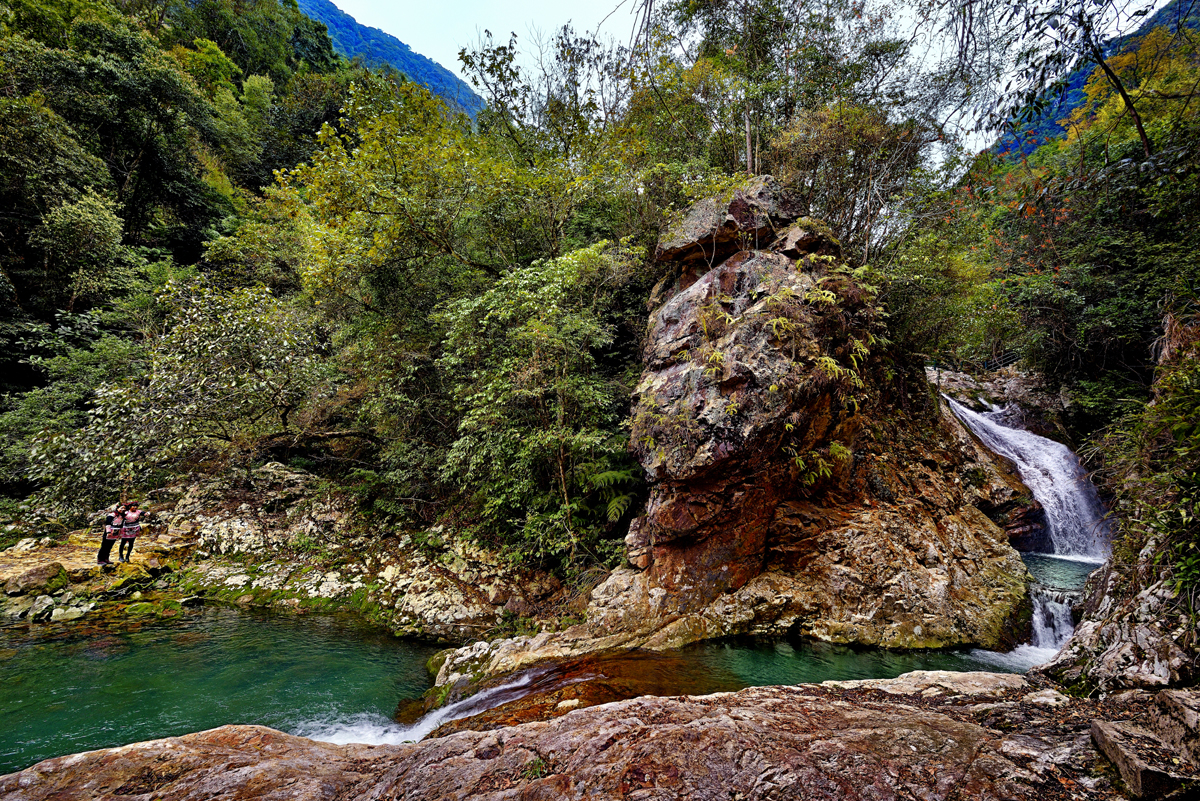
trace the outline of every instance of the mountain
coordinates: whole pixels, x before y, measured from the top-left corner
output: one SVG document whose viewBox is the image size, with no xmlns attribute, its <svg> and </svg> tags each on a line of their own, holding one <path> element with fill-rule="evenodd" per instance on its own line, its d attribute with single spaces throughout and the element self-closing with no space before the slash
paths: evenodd
<svg viewBox="0 0 1200 801">
<path fill-rule="evenodd" d="M 1085 101 L 1083 88 L 1097 65 L 1090 61 L 1066 75 L 1060 88 L 1045 98 L 1046 107 L 1031 120 L 1020 124 L 1015 131 L 1004 132 L 992 150 L 999 155 L 1014 157 L 1030 154 L 1042 144 L 1065 134 L 1065 129 L 1058 123 Z M 1193 0 L 1170 0 L 1132 33 L 1111 39 L 1104 44 L 1105 58 L 1110 57 L 1122 51 L 1132 42 L 1139 39 L 1157 27 L 1164 26 L 1173 31 L 1181 24 L 1195 29 L 1200 23 Z"/>
<path fill-rule="evenodd" d="M 311 18 L 325 24 L 335 48 L 342 55 L 351 59 L 359 56 L 370 67 L 391 66 L 412 80 L 425 86 L 448 101 L 459 106 L 472 117 L 487 104 L 467 84 L 440 64 L 416 52 L 392 35 L 373 27 L 363 26 L 328 0 L 298 0 L 300 9 Z"/>
</svg>

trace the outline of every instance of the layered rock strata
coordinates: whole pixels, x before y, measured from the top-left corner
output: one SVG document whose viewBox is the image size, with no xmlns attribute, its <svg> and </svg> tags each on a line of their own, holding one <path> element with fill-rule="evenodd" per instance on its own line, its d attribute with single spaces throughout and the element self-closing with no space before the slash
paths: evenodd
<svg viewBox="0 0 1200 801">
<path fill-rule="evenodd" d="M 1090 720 L 1145 716 L 1149 697 L 1104 704 L 1073 699 L 1033 687 L 1016 675 L 915 673 L 894 681 L 760 688 L 702 697 L 642 698 L 570 712 L 556 719 L 485 732 L 468 731 L 415 744 L 394 746 L 326 745 L 257 726 L 228 726 L 206 732 L 48 760 L 0 779 L 2 801 L 75 800 L 113 797 L 175 799 L 303 798 L 308 799 L 592 799 L 661 798 L 770 800 L 775 799 L 1106 799 L 1123 797 L 1105 776 L 1104 763 L 1091 744 Z"/>
</svg>

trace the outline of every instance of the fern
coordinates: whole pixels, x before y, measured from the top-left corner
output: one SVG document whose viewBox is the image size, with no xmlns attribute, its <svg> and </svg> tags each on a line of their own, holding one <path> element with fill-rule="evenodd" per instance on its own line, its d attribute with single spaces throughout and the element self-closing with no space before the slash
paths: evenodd
<svg viewBox="0 0 1200 801">
<path fill-rule="evenodd" d="M 624 470 L 611 470 L 599 473 L 590 477 L 589 481 L 593 487 L 600 489 L 612 487 L 614 485 L 635 481 L 631 468 Z"/>
<path fill-rule="evenodd" d="M 607 517 L 610 522 L 617 522 L 625 513 L 634 499 L 635 495 L 629 492 L 624 494 L 616 495 L 609 500 L 607 507 Z"/>
</svg>

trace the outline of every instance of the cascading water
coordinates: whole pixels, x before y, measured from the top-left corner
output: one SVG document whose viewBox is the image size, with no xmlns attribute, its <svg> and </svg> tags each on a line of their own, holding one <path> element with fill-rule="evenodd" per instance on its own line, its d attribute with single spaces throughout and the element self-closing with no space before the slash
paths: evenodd
<svg viewBox="0 0 1200 801">
<path fill-rule="evenodd" d="M 348 720 L 306 722 L 297 727 L 296 733 L 319 741 L 341 744 L 353 743 L 396 744 L 419 741 L 444 723 L 471 716 L 529 694 L 539 678 L 539 672 L 529 671 L 518 675 L 515 680 L 481 691 L 475 695 L 432 711 L 411 725 L 398 724 L 367 713 Z"/>
<path fill-rule="evenodd" d="M 1008 409 L 996 409 L 988 413 L 977 413 L 946 397 L 953 412 L 988 448 L 1011 461 L 1016 467 L 1021 478 L 1045 512 L 1052 552 L 1041 556 L 1087 564 L 1103 562 L 1109 556 L 1111 532 L 1102 504 L 1076 454 L 1061 444 L 1029 432 L 1004 425 Z M 1072 603 L 1078 600 L 1079 592 L 1057 586 L 1038 575 L 1046 572 L 1043 563 L 1034 572 L 1040 580 L 1030 589 L 1033 608 L 1031 641 L 1006 654 L 989 654 L 989 660 L 1011 667 L 1029 667 L 1049 661 L 1066 643 L 1073 632 Z M 1081 584 L 1082 575 L 1072 582 Z"/>
<path fill-rule="evenodd" d="M 947 398 L 953 412 L 990 449 L 1014 463 L 1023 481 L 1044 509 L 1055 556 L 1099 563 L 1109 556 L 1110 531 L 1103 506 L 1077 456 L 1065 446 L 1027 431 L 1011 428 L 999 422 L 1005 415 L 1004 409 L 982 414 L 974 412 L 951 399 Z"/>
</svg>

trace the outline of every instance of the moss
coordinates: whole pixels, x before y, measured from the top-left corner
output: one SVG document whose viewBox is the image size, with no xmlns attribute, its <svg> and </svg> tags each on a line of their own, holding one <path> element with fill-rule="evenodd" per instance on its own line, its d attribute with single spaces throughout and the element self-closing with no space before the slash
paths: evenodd
<svg viewBox="0 0 1200 801">
<path fill-rule="evenodd" d="M 456 649 L 450 648 L 436 652 L 426 663 L 426 669 L 430 677 L 435 679 L 448 658 Z"/>
<path fill-rule="evenodd" d="M 168 599 L 161 602 L 159 614 L 161 617 L 168 618 L 177 616 L 183 613 L 183 606 L 177 601 Z"/>
<path fill-rule="evenodd" d="M 159 614 L 160 607 L 153 603 L 149 602 L 139 602 L 130 605 L 125 608 L 125 612 L 128 616 L 135 617 L 143 617 L 157 615 Z"/>
</svg>

